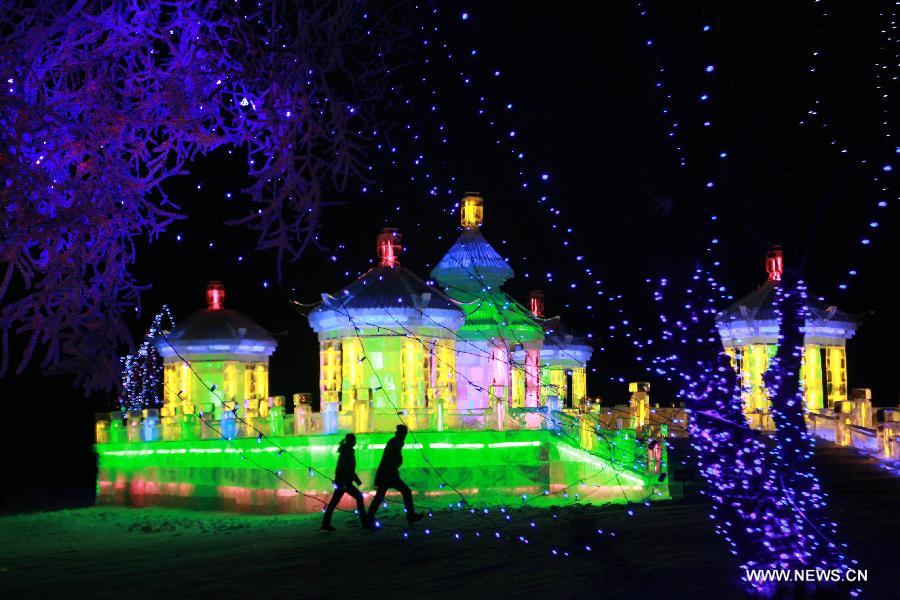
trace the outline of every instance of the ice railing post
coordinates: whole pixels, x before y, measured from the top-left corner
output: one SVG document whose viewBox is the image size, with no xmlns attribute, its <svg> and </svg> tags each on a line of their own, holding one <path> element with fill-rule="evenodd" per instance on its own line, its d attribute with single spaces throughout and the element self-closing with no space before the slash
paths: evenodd
<svg viewBox="0 0 900 600">
<path fill-rule="evenodd" d="M 496 431 L 502 431 L 506 429 L 505 425 L 506 423 L 506 405 L 504 399 L 499 397 L 497 398 L 493 398 L 493 424 Z"/>
<path fill-rule="evenodd" d="M 325 402 L 323 408 L 323 434 L 334 434 L 338 433 L 338 402 L 332 401 L 328 402 Z"/>
<path fill-rule="evenodd" d="M 159 413 L 159 409 L 144 409 L 142 412 L 143 421 L 142 422 L 142 441 L 159 441 L 161 438 L 161 433 Z"/>
<path fill-rule="evenodd" d="M 311 395 L 304 393 L 293 394 L 294 410 L 294 423 L 293 434 L 298 435 L 308 433 L 312 425 L 312 416 Z"/>
<path fill-rule="evenodd" d="M 546 407 L 543 407 L 546 413 L 545 424 L 546 428 L 552 430 L 559 430 L 559 425 L 555 413 L 559 413 L 560 409 L 560 398 L 557 396 L 548 396 Z"/>
<path fill-rule="evenodd" d="M 269 399 L 270 403 L 270 407 L 268 413 L 269 431 L 269 435 L 280 436 L 284 435 L 285 427 L 285 396 L 276 396 Z"/>
</svg>

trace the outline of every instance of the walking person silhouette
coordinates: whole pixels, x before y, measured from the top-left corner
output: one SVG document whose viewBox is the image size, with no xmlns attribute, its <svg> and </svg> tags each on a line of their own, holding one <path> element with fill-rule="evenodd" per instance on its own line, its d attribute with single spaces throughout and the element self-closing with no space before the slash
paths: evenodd
<svg viewBox="0 0 900 600">
<path fill-rule="evenodd" d="M 400 478 L 399 469 L 402 464 L 402 448 L 409 429 L 404 425 L 399 423 L 396 428 L 396 434 L 387 443 L 375 477 L 376 494 L 369 507 L 368 518 L 369 527 L 373 526 L 375 522 L 374 518 L 376 513 L 383 501 L 387 490 L 391 488 L 398 490 L 401 494 L 406 510 L 407 521 L 411 524 L 421 520 L 424 516 L 415 512 L 410 488 Z"/>
<path fill-rule="evenodd" d="M 336 530 L 331 524 L 333 513 L 338 503 L 346 492 L 356 500 L 358 513 L 363 527 L 367 527 L 366 513 L 362 493 L 354 484 L 360 485 L 361 481 L 356 473 L 356 463 L 354 447 L 357 439 L 353 433 L 348 433 L 340 443 L 338 449 L 339 456 L 336 468 L 334 482 L 335 489 L 324 513 L 321 529 L 327 531 L 332 531 Z"/>
</svg>

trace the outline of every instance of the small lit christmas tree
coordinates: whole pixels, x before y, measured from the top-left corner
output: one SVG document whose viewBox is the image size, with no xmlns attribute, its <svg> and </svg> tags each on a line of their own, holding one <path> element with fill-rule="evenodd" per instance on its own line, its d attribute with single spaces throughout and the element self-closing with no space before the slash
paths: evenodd
<svg viewBox="0 0 900 600">
<path fill-rule="evenodd" d="M 174 319 L 167 305 L 163 305 L 162 309 L 154 318 L 140 346 L 136 351 L 121 358 L 123 366 L 121 377 L 122 393 L 119 399 L 122 410 L 140 410 L 152 406 L 161 405 L 161 390 L 163 379 L 163 361 L 152 342 L 164 331 L 174 328 Z"/>
</svg>

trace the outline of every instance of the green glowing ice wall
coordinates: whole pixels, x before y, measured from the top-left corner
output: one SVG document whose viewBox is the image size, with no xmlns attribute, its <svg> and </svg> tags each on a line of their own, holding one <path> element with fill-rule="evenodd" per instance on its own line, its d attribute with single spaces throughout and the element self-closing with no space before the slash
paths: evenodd
<svg viewBox="0 0 900 600">
<path fill-rule="evenodd" d="M 644 461 L 646 454 L 627 434 L 597 448 L 593 455 L 582 450 L 566 435 L 545 430 L 421 432 L 407 438 L 402 475 L 415 492 L 416 500 L 421 506 L 442 507 L 460 500 L 456 487 L 470 505 L 522 504 L 524 494 L 529 504 L 546 505 L 580 501 L 594 504 L 668 498 L 668 488 Z M 336 447 L 341 435 L 272 438 L 259 443 L 254 439 L 99 444 L 98 504 L 160 505 L 242 512 L 318 512 L 323 505 L 307 495 L 326 500 L 331 492 L 331 481 L 306 467 L 310 466 L 331 477 L 337 458 Z M 389 434 L 359 434 L 357 446 L 358 472 L 368 490 Z M 278 472 L 303 494 L 297 492 L 260 466 Z M 278 446 L 288 449 L 279 457 Z"/>
</svg>

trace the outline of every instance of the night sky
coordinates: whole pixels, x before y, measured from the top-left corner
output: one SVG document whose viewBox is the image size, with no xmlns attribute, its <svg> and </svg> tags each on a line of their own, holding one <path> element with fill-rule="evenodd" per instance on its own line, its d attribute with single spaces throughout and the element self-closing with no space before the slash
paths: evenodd
<svg viewBox="0 0 900 600">
<path fill-rule="evenodd" d="M 899 394 L 889 355 L 896 332 L 896 237 L 888 211 L 883 209 L 869 247 L 860 246 L 878 200 L 896 201 L 870 179 L 896 158 L 895 146 L 884 139 L 873 65 L 881 57 L 879 3 L 840 3 L 820 31 L 812 3 L 649 3 L 643 19 L 632 2 L 492 3 L 445 8 L 444 22 L 460 62 L 477 82 L 465 87 L 453 70 L 434 63 L 429 71 L 437 100 L 418 82 L 423 68 L 415 60 L 394 74 L 418 107 L 414 115 L 400 106 L 377 114 L 399 140 L 408 121 L 421 131 L 421 153 L 436 181 L 455 177 L 453 192 L 431 196 L 421 170 L 410 167 L 419 150 L 403 150 L 397 169 L 379 152 L 372 152 L 375 180 L 363 194 L 358 183 L 332 195 L 342 205 L 328 208 L 322 219 L 321 248 L 286 266 L 278 283 L 272 254 L 254 252 L 254 233 L 223 222 L 250 209 L 241 195 L 241 157 L 220 152 L 196 163 L 191 174 L 168 184 L 170 194 L 190 216 L 153 243 L 140 247 L 135 273 L 153 286 L 144 296 L 144 314 L 133 326 L 137 336 L 164 302 L 182 319 L 203 306 L 206 282 L 219 278 L 227 288 L 226 305 L 244 312 L 269 330 L 285 333 L 271 364 L 271 394 L 317 391 L 317 346 L 314 333 L 289 304 L 290 298 L 314 303 L 322 292 L 335 292 L 367 268 L 375 256 L 375 236 L 382 226 L 399 227 L 407 250 L 401 262 L 424 278 L 458 235 L 458 214 L 452 206 L 466 190 L 485 195 L 485 236 L 509 261 L 518 276 L 506 286 L 523 303 L 530 289 L 544 289 L 548 311 L 581 332 L 593 334 L 607 351 L 595 353 L 587 391 L 615 403 L 626 400 L 627 388 L 609 378 L 646 379 L 620 340 L 601 342 L 609 324 L 621 320 L 580 276 L 586 263 L 609 291 L 622 294 L 630 320 L 656 332 L 656 311 L 645 278 L 667 276 L 682 283 L 707 244 L 710 205 L 720 214 L 719 275 L 738 298 L 765 281 L 763 257 L 770 244 L 783 244 L 789 267 L 806 256 L 803 271 L 813 291 L 847 312 L 867 316 L 848 352 L 850 387 L 872 387 L 875 404 L 895 404 Z M 45 391 L 63 401 L 45 404 L 60 414 L 80 413 L 69 434 L 57 430 L 60 443 L 85 436 L 96 412 L 115 408 L 114 394 L 96 394 L 86 401 L 66 378 L 40 378 L 32 368 L 25 376 L 2 380 L 4 398 L 23 388 L 41 405 Z M 802 127 L 798 123 L 818 97 L 833 135 L 816 123 Z M 522 169 L 551 199 L 543 205 L 520 187 Z M 499 116 L 493 129 L 477 113 L 481 95 Z M 653 401 L 669 403 L 674 388 L 654 381 Z M 669 104 L 655 86 L 657 58 L 662 59 Z M 665 134 L 674 116 L 679 122 L 680 154 Z M 512 130 L 527 158 L 518 161 L 505 143 Z M 821 47 L 824 57 L 815 77 L 809 73 L 811 49 Z M 843 139 L 854 154 L 842 155 L 829 141 Z M 445 122 L 448 142 L 439 144 L 435 123 Z M 718 182 L 712 194 L 703 187 L 712 177 Z M 550 205 L 562 213 L 558 219 L 549 218 Z M 871 161 L 868 170 L 859 167 L 858 157 Z M 438 116 L 427 109 L 437 101 Z"/>
</svg>

